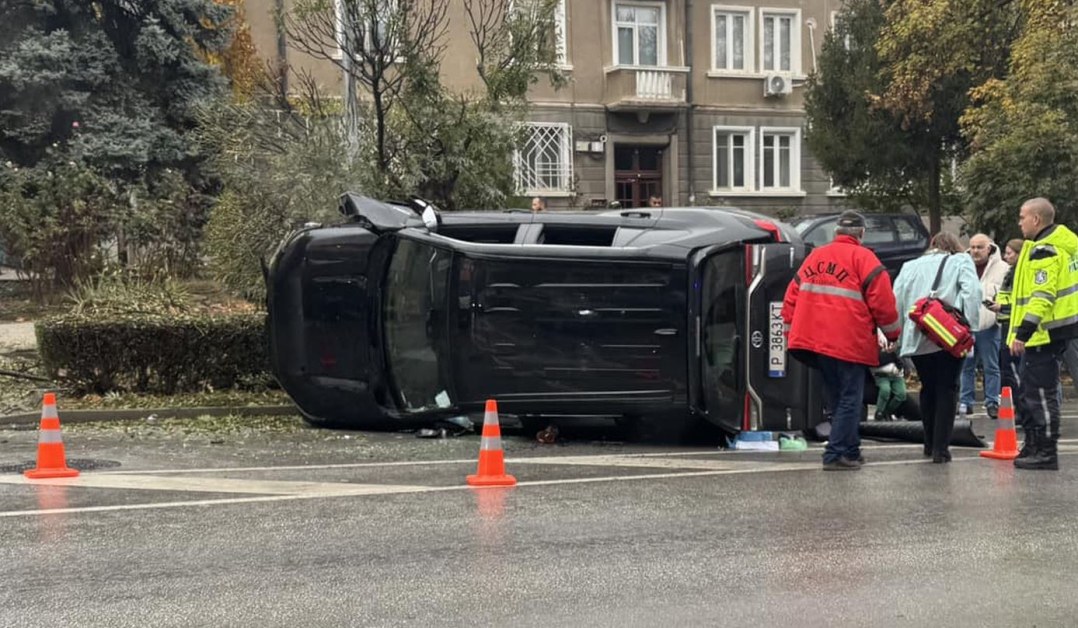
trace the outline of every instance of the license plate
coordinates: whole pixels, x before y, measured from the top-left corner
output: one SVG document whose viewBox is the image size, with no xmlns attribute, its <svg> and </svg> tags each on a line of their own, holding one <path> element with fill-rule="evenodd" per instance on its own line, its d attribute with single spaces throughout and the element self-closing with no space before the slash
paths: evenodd
<svg viewBox="0 0 1078 628">
<path fill-rule="evenodd" d="M 774 378 L 783 378 L 786 374 L 786 339 L 784 331 L 784 322 L 781 315 L 782 307 L 782 301 L 770 302 L 770 314 L 768 356 L 768 376 Z"/>
</svg>

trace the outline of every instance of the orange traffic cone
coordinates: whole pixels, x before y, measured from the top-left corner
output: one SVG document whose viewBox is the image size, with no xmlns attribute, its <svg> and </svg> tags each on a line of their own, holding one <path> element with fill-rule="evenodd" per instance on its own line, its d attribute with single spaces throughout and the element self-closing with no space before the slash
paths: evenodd
<svg viewBox="0 0 1078 628">
<path fill-rule="evenodd" d="M 78 476 L 80 471 L 66 467 L 64 446 L 62 442 L 60 423 L 56 407 L 56 400 L 55 393 L 50 392 L 44 394 L 42 415 L 40 425 L 36 468 L 24 472 L 25 476 L 32 479 L 40 479 L 70 477 Z"/>
<path fill-rule="evenodd" d="M 1014 423 L 1015 418 L 1011 387 L 1003 387 L 1001 393 L 1001 405 L 998 416 L 996 433 L 992 451 L 980 451 L 980 456 L 1000 460 L 1012 460 L 1018 457 L 1017 438 Z"/>
<path fill-rule="evenodd" d="M 497 410 L 497 405 L 495 399 L 489 399 L 486 403 L 485 414 L 482 432 L 477 474 L 467 476 L 466 481 L 469 486 L 512 486 L 516 484 L 516 478 L 505 473 L 504 456 L 501 444 L 500 429 Z"/>
</svg>

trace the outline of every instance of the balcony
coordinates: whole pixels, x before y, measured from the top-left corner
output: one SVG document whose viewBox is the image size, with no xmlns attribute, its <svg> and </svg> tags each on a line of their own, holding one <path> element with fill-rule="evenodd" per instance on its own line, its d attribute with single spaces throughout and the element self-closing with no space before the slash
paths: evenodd
<svg viewBox="0 0 1078 628">
<path fill-rule="evenodd" d="M 689 71 L 688 67 L 660 66 L 615 66 L 606 68 L 606 80 L 603 102 L 610 111 L 656 111 L 684 106 L 686 102 L 685 89 Z"/>
</svg>

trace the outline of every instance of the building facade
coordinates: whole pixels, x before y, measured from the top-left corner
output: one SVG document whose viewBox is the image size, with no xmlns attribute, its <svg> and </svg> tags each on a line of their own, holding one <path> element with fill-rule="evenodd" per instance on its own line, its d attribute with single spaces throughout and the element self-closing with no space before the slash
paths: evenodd
<svg viewBox="0 0 1078 628">
<path fill-rule="evenodd" d="M 545 196 L 549 207 L 605 207 L 616 201 L 623 207 L 644 206 L 655 195 L 666 205 L 733 205 L 780 214 L 829 212 L 845 202 L 804 146 L 804 90 L 823 40 L 841 6 L 841 0 L 562 0 L 555 15 L 558 58 L 570 81 L 558 91 L 544 83 L 533 86 L 527 137 L 516 156 L 520 194 Z M 314 60 L 293 49 L 275 28 L 274 8 L 287 7 L 287 0 L 247 0 L 247 14 L 260 56 L 281 59 L 311 72 L 330 88 L 339 86 L 339 71 L 328 62 Z M 466 89 L 479 86 L 462 6 L 452 6 L 443 73 L 449 86 Z"/>
</svg>

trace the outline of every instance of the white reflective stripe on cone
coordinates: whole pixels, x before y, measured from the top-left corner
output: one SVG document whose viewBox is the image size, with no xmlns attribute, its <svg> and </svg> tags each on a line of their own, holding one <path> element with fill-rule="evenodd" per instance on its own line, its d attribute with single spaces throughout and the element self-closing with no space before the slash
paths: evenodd
<svg viewBox="0 0 1078 628">
<path fill-rule="evenodd" d="M 55 406 L 48 405 L 43 407 L 42 416 L 43 419 L 53 419 L 58 418 L 57 410 Z"/>
<path fill-rule="evenodd" d="M 481 438 L 481 450 L 501 450 L 501 441 L 500 437 L 487 437 L 485 436 Z"/>
<path fill-rule="evenodd" d="M 60 430 L 41 430 L 39 433 L 39 443 L 58 443 L 62 442 L 62 436 Z"/>
<path fill-rule="evenodd" d="M 485 413 L 484 420 L 484 425 L 491 425 L 497 423 L 497 414 L 489 412 Z"/>
</svg>

